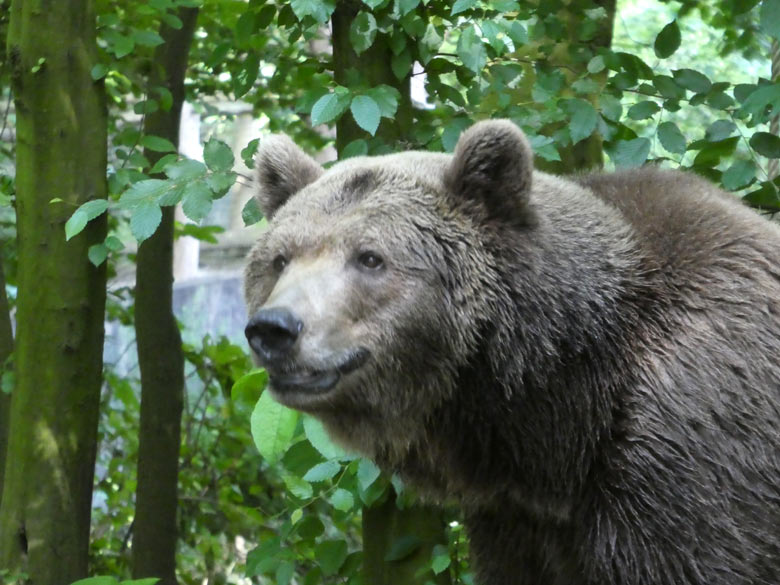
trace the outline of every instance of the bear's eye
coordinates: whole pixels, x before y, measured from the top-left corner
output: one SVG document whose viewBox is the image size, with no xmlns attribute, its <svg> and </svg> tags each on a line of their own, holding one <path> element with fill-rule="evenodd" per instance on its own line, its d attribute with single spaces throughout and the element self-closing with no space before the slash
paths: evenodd
<svg viewBox="0 0 780 585">
<path fill-rule="evenodd" d="M 358 257 L 358 261 L 362 267 L 372 270 L 378 269 L 382 267 L 384 263 L 383 259 L 375 253 L 371 252 L 364 252 Z"/>
<path fill-rule="evenodd" d="M 272 263 L 273 269 L 278 273 L 282 272 L 287 265 L 289 260 L 282 255 L 277 255 L 274 259 Z"/>
</svg>

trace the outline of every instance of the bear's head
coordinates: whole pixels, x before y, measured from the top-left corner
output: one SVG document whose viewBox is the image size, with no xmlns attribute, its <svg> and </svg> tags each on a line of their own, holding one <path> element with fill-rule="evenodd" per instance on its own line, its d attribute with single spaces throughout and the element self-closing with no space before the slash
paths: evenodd
<svg viewBox="0 0 780 585">
<path fill-rule="evenodd" d="M 502 247 L 507 231 L 533 230 L 536 215 L 529 200 L 532 176 L 532 154 L 523 133 L 509 121 L 490 121 L 477 124 L 463 134 L 453 155 L 414 152 L 342 161 L 326 171 L 283 134 L 263 139 L 257 157 L 258 200 L 269 225 L 251 252 L 245 276 L 245 295 L 251 317 L 245 330 L 256 361 L 268 370 L 272 394 L 284 405 L 319 416 L 337 439 L 369 455 L 410 443 L 439 406 L 457 392 L 461 371 L 476 358 L 485 339 L 494 335 L 502 304 L 497 297 L 507 290 L 502 269 Z"/>
</svg>

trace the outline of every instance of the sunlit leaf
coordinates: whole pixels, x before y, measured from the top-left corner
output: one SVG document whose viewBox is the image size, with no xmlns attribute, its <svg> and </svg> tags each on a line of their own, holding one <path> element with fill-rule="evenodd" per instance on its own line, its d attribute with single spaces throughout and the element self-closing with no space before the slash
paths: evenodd
<svg viewBox="0 0 780 585">
<path fill-rule="evenodd" d="M 251 416 L 250 423 L 251 431 L 256 447 L 265 460 L 272 464 L 278 461 L 287 449 L 292 438 L 299 416 L 297 412 L 282 405 L 273 399 L 270 392 L 264 392 L 258 401 Z"/>
</svg>

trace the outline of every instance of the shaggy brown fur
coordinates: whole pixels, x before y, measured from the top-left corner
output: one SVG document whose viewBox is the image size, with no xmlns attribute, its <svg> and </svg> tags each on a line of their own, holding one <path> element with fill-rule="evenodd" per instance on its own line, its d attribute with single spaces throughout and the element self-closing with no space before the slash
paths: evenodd
<svg viewBox="0 0 780 585">
<path fill-rule="evenodd" d="M 508 121 L 480 122 L 462 136 L 454 156 L 416 153 L 346 160 L 325 172 L 284 136 L 265 140 L 258 155 L 259 198 L 272 224 L 251 252 L 246 273 L 246 297 L 252 316 L 246 332 L 259 361 L 269 369 L 272 390 L 279 401 L 320 417 L 335 437 L 434 494 L 459 497 L 465 511 L 479 582 L 485 585 L 779 585 L 780 574 L 780 229 L 697 177 L 653 168 L 564 180 L 532 170 L 532 156 L 522 133 Z"/>
</svg>

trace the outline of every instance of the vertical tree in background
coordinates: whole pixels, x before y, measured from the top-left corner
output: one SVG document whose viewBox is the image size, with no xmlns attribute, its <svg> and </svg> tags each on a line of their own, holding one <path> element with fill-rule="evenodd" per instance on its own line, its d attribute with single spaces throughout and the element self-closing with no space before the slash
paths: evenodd
<svg viewBox="0 0 780 585">
<path fill-rule="evenodd" d="M 15 349 L 16 382 L 11 405 L 7 459 L 0 516 L 0 567 L 26 572 L 36 585 L 61 585 L 86 576 L 92 490 L 101 381 L 106 272 L 105 266 L 97 268 L 88 261 L 88 247 L 104 239 L 106 227 L 104 216 L 90 223 L 82 233 L 65 243 L 64 224 L 79 204 L 106 198 L 107 119 L 102 83 L 93 81 L 90 72 L 96 62 L 94 3 L 88 0 L 62 0 L 45 4 L 35 1 L 16 0 L 12 3 L 7 45 L 16 105 L 17 157 L 16 166 L 18 278 L 17 333 Z"/>
<path fill-rule="evenodd" d="M 394 490 L 391 485 L 387 499 L 371 507 L 364 507 L 362 513 L 363 543 L 363 582 L 375 585 L 415 584 L 429 581 L 430 573 L 426 571 L 434 546 L 447 542 L 443 512 L 439 509 L 420 505 L 402 510 L 397 507 Z M 392 54 L 384 35 L 379 35 L 368 49 L 359 55 L 355 52 L 349 37 L 350 26 L 358 13 L 358 8 L 345 2 L 337 5 L 332 17 L 332 37 L 334 76 L 336 83 L 348 87 L 351 69 L 359 71 L 361 80 L 371 88 L 384 84 L 399 90 L 400 99 L 394 120 L 383 119 L 375 135 L 392 147 L 400 141 L 409 140 L 413 122 L 413 114 L 408 75 L 400 80 L 394 74 L 390 65 Z M 350 116 L 342 116 L 337 123 L 336 147 L 340 157 L 345 146 L 354 140 L 366 137 L 365 133 Z M 414 536 L 421 543 L 412 554 L 396 560 L 386 560 L 392 546 L 400 538 Z M 449 573 L 437 575 L 437 583 L 449 583 Z"/>
<path fill-rule="evenodd" d="M 580 50 L 584 48 L 590 53 L 602 49 L 609 49 L 612 43 L 613 29 L 616 7 L 616 0 L 576 0 L 559 5 L 557 13 L 563 32 L 550 55 L 549 63 L 564 73 L 570 83 L 586 72 L 588 59 L 579 58 Z M 535 165 L 543 170 L 559 174 L 566 174 L 603 165 L 602 137 L 596 132 L 587 137 L 572 143 L 558 146 L 561 161 L 547 161 L 539 158 Z M 603 16 L 595 19 L 589 15 L 596 9 L 603 9 Z M 606 71 L 599 76 L 602 87 L 606 82 L 607 76 Z M 598 106 L 598 95 L 593 94 L 590 99 Z"/>
<path fill-rule="evenodd" d="M 13 337 L 9 306 L 5 289 L 5 279 L 3 270 L 2 261 L 0 261 L 0 377 L 4 372 L 4 366 L 13 349 Z M 0 389 L 0 505 L 1 505 L 8 436 L 8 428 L 11 396 Z"/>
<path fill-rule="evenodd" d="M 162 585 L 176 585 L 177 493 L 181 424 L 184 384 L 184 359 L 180 334 L 173 312 L 173 268 L 174 206 L 162 207 L 162 219 L 157 231 L 140 245 L 137 258 L 135 324 L 142 385 L 136 501 L 132 553 L 133 574 L 134 578 L 160 576 Z M 181 8 L 178 15 L 183 25 L 177 29 L 163 24 L 159 35 L 166 41 L 155 49 L 149 88 L 164 86 L 173 96 L 171 108 L 161 108 L 147 116 L 143 133 L 164 138 L 178 145 L 181 110 L 184 99 L 184 79 L 198 12 L 196 8 Z M 148 150 L 145 154 L 153 166 L 159 158 L 159 154 Z"/>
</svg>

